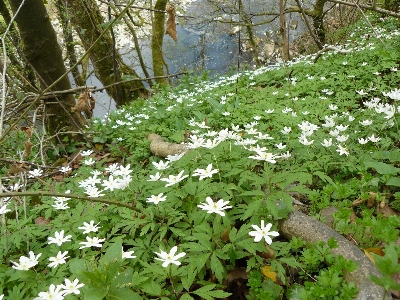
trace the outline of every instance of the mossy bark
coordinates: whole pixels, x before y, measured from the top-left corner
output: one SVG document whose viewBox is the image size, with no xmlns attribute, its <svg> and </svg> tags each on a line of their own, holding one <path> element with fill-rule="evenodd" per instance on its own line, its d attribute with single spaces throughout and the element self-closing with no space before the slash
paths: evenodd
<svg viewBox="0 0 400 300">
<path fill-rule="evenodd" d="M 325 44 L 326 38 L 326 33 L 323 22 L 324 13 L 323 9 L 325 4 L 328 0 L 317 0 L 314 6 L 314 8 L 311 17 L 312 17 L 313 25 L 314 28 L 321 44 Z"/>
<path fill-rule="evenodd" d="M 43 90 L 60 78 L 66 71 L 62 57 L 61 49 L 57 41 L 56 34 L 52 26 L 44 4 L 42 0 L 30 0 L 25 2 L 15 19 L 23 45 L 23 51 L 24 55 L 34 69 L 38 76 L 40 81 L 40 85 Z M 59 103 L 56 99 L 46 99 L 47 127 L 50 133 L 54 134 L 60 130 L 71 130 L 75 131 L 82 125 L 79 117 L 76 113 L 71 113 L 71 109 L 75 106 L 75 100 L 72 94 L 58 96 Z M 57 91 L 71 89 L 71 85 L 67 76 L 64 76 L 55 86 L 52 90 Z M 9 0 L 10 7 L 15 13 L 23 0 Z"/>
<path fill-rule="evenodd" d="M 114 74 L 113 47 L 112 39 L 110 33 L 106 33 L 96 45 L 90 50 L 89 56 L 94 66 L 95 73 L 103 84 L 105 86 L 115 83 L 115 80 L 119 81 L 123 80 L 125 76 L 132 78 L 139 78 L 135 71 L 123 62 L 120 54 L 117 52 L 115 56 L 116 68 L 117 74 Z M 80 38 L 85 49 L 89 49 L 97 39 L 103 31 L 104 20 L 96 3 L 92 0 L 79 1 L 73 0 L 67 0 L 67 7 L 72 23 L 76 30 Z M 107 93 L 116 101 L 117 106 L 123 105 L 146 94 L 146 89 L 141 81 L 131 81 L 126 83 L 110 87 L 106 89 Z"/>
<path fill-rule="evenodd" d="M 64 39 L 66 48 L 66 54 L 71 66 L 77 64 L 77 59 L 75 51 L 74 43 L 72 35 L 72 27 L 68 18 L 67 13 L 64 8 L 63 4 L 63 0 L 57 0 L 55 3 L 57 10 L 58 17 L 60 21 L 63 32 Z M 79 68 L 75 68 L 71 71 L 75 82 L 77 86 L 85 86 L 85 81 L 78 69 Z"/>
<path fill-rule="evenodd" d="M 154 76 L 164 76 L 164 60 L 162 51 L 164 34 L 165 30 L 164 26 L 165 22 L 165 13 L 155 11 L 153 21 L 152 44 L 152 54 L 153 70 Z M 157 0 L 154 9 L 157 10 L 165 11 L 168 0 Z M 167 82 L 165 78 L 160 78 L 155 81 L 160 84 L 166 84 Z"/>
<path fill-rule="evenodd" d="M 244 7 L 242 1 L 243 0 L 239 0 L 239 15 L 241 19 L 246 25 L 245 24 L 246 31 L 250 45 L 251 45 L 252 49 L 251 51 L 253 55 L 253 58 L 257 66 L 262 66 L 261 62 L 258 57 L 259 52 L 258 49 L 259 48 L 254 36 L 252 26 L 252 21 L 248 14 L 244 11 Z"/>
</svg>

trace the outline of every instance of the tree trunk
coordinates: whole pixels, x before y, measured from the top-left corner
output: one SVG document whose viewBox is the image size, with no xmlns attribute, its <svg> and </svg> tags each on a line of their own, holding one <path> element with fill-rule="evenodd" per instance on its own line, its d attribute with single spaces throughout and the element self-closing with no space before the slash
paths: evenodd
<svg viewBox="0 0 400 300">
<path fill-rule="evenodd" d="M 253 29 L 251 25 L 252 21 L 248 14 L 244 11 L 244 7 L 242 1 L 243 0 L 239 0 L 239 16 L 241 20 L 245 23 L 246 32 L 252 49 L 251 51 L 253 55 L 253 58 L 257 66 L 259 67 L 262 65 L 260 60 L 259 59 L 258 54 L 259 56 L 259 49 L 257 41 L 256 41 L 253 33 Z"/>
<path fill-rule="evenodd" d="M 153 70 L 154 76 L 164 76 L 164 61 L 162 49 L 163 45 L 163 40 L 165 29 L 164 25 L 165 23 L 165 13 L 156 11 L 154 14 L 152 38 L 152 54 Z M 165 11 L 168 0 L 157 0 L 154 9 L 157 10 Z M 156 79 L 156 83 L 166 84 L 167 82 L 165 78 Z"/>
<path fill-rule="evenodd" d="M 59 18 L 63 32 L 63 34 L 66 50 L 66 54 L 71 66 L 76 64 L 77 60 L 72 33 L 72 27 L 68 18 L 67 12 L 64 9 L 63 0 L 56 0 L 55 5 L 57 9 L 58 18 Z M 80 73 L 78 68 L 75 68 L 71 71 L 76 85 L 79 86 L 85 86 L 85 81 Z"/>
<path fill-rule="evenodd" d="M 282 41 L 282 56 L 285 61 L 289 61 L 289 48 L 287 30 L 286 16 L 284 12 L 286 4 L 286 0 L 280 0 L 279 3 L 280 23 L 280 30 Z"/>
<path fill-rule="evenodd" d="M 116 51 L 115 58 L 116 68 L 117 74 L 114 74 L 113 45 L 111 35 L 108 33 L 102 37 L 101 41 L 94 46 L 90 52 L 89 56 L 94 66 L 95 72 L 100 81 L 106 86 L 115 83 L 115 78 L 119 81 L 124 80 L 123 76 L 130 78 L 139 78 L 135 71 L 124 63 L 119 53 Z M 101 25 L 105 23 L 98 6 L 93 0 L 78 1 L 76 0 L 66 0 L 68 12 L 71 17 L 71 21 L 79 36 L 85 49 L 88 49 L 104 30 Z M 147 90 L 141 81 L 131 81 L 126 83 L 106 88 L 107 93 L 116 101 L 117 106 L 123 105 L 146 94 Z"/>
<path fill-rule="evenodd" d="M 24 46 L 23 51 L 26 58 L 34 69 L 40 79 L 41 88 L 44 89 L 60 78 L 66 71 L 63 61 L 60 47 L 57 41 L 56 34 L 52 26 L 44 4 L 43 0 L 30 0 L 25 2 L 15 19 Z M 80 117 L 77 113 L 71 113 L 71 109 L 75 106 L 75 100 L 73 94 L 66 94 L 58 97 L 59 102 L 55 99 L 49 99 L 45 100 L 46 105 L 47 119 L 47 127 L 50 133 L 54 134 L 61 130 L 71 130 L 75 131 L 82 125 Z M 72 89 L 67 75 L 51 90 L 58 91 Z M 23 0 L 9 0 L 10 7 L 15 13 Z"/>
</svg>

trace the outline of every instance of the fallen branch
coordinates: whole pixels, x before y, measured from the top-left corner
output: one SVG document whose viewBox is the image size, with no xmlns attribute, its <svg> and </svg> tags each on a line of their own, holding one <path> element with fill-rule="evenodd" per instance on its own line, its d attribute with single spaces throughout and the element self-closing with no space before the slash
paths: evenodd
<svg viewBox="0 0 400 300">
<path fill-rule="evenodd" d="M 335 51 L 339 53 L 344 54 L 350 53 L 353 51 L 349 50 L 343 50 L 336 48 L 332 46 L 328 46 L 324 48 L 317 52 L 313 62 L 316 63 L 316 62 L 323 53 L 329 51 Z"/>
<path fill-rule="evenodd" d="M 163 138 L 160 135 L 156 134 L 150 134 L 147 138 L 151 141 L 150 148 L 151 153 L 152 153 L 157 156 L 162 157 L 166 157 L 170 155 L 174 155 L 183 153 L 187 151 L 188 150 L 188 146 L 184 144 L 180 144 L 165 142 Z"/>
</svg>

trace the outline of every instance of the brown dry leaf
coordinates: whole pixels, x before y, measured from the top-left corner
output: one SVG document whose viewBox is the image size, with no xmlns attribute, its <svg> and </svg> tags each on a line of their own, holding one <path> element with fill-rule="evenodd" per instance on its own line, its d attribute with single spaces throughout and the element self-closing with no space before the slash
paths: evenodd
<svg viewBox="0 0 400 300">
<path fill-rule="evenodd" d="M 238 267 L 240 268 L 235 268 L 235 269 L 228 272 L 227 277 L 228 282 L 230 282 L 239 278 L 247 280 L 248 278 L 247 272 L 245 267 Z"/>
<path fill-rule="evenodd" d="M 271 279 L 275 284 L 277 281 L 277 272 L 275 272 L 271 271 L 271 266 L 267 265 L 263 267 L 262 266 L 261 270 L 264 275 L 265 276 Z"/>
<path fill-rule="evenodd" d="M 387 217 L 391 215 L 398 215 L 396 216 L 400 215 L 392 209 L 385 203 L 383 207 L 380 205 L 377 206 L 377 210 L 378 214 L 382 214 L 385 217 Z"/>
<path fill-rule="evenodd" d="M 91 114 L 93 115 L 93 111 L 95 107 L 95 100 L 93 96 L 92 95 L 92 94 L 88 88 L 87 90 L 88 92 L 89 102 L 91 110 Z"/>
<path fill-rule="evenodd" d="M 222 234 L 221 238 L 224 242 L 228 242 L 229 240 L 229 231 L 225 228 Z"/>
<path fill-rule="evenodd" d="M 35 220 L 35 224 L 40 225 L 45 225 L 50 223 L 50 219 L 46 219 L 45 217 L 39 216 L 41 217 L 37 217 Z"/>
<path fill-rule="evenodd" d="M 97 143 L 95 144 L 95 148 L 99 151 L 103 150 L 104 146 L 103 144 Z"/>
<path fill-rule="evenodd" d="M 62 182 L 64 178 L 64 174 L 54 174 L 56 175 L 52 176 L 52 179 L 58 182 Z"/>
<path fill-rule="evenodd" d="M 270 246 L 266 245 L 265 248 L 267 248 L 268 252 L 269 253 L 264 253 L 266 252 L 262 253 L 265 254 L 267 259 L 269 258 L 273 258 L 275 257 L 274 255 L 274 251 Z"/>
<path fill-rule="evenodd" d="M 369 252 L 365 249 L 363 249 L 366 256 L 375 264 L 374 258 L 373 257 L 370 252 Z"/>
<path fill-rule="evenodd" d="M 379 247 L 375 247 L 371 248 L 367 248 L 363 250 L 366 251 L 367 251 L 371 253 L 371 252 L 376 254 L 380 256 L 384 256 L 386 254 L 383 251 L 383 249 Z"/>
<path fill-rule="evenodd" d="M 168 17 L 166 27 L 166 31 L 165 33 L 171 36 L 176 43 L 178 41 L 176 33 L 177 33 L 176 29 L 175 12 L 175 7 L 172 5 L 168 4 L 166 8 L 167 14 L 168 12 Z"/>
<path fill-rule="evenodd" d="M 367 207 L 369 208 L 373 207 L 376 199 L 376 193 L 372 192 L 369 192 L 370 197 L 368 198 Z"/>
<path fill-rule="evenodd" d="M 32 131 L 30 127 L 22 126 L 21 129 L 22 130 L 26 132 L 28 136 L 29 139 L 33 138 L 32 137 Z"/>
<path fill-rule="evenodd" d="M 87 119 L 88 119 L 92 118 L 95 101 L 89 89 L 88 88 L 84 91 L 86 92 L 81 93 L 76 104 L 72 109 L 73 112 L 82 113 L 82 111 Z M 90 106 L 89 104 L 90 101 Z"/>
<path fill-rule="evenodd" d="M 383 198 L 381 202 L 379 203 L 379 207 L 382 208 L 384 208 L 386 204 L 385 198 L 387 197 L 383 196 Z"/>
<path fill-rule="evenodd" d="M 354 207 L 358 206 L 366 201 L 365 200 L 365 199 L 358 198 L 352 202 L 352 206 Z"/>
<path fill-rule="evenodd" d="M 23 155 L 23 159 L 25 159 L 30 156 L 32 149 L 32 143 L 29 141 L 24 141 L 24 145 L 25 147 Z"/>
<path fill-rule="evenodd" d="M 357 219 L 357 217 L 355 213 L 353 211 L 350 216 L 350 223 L 355 223 Z"/>
<path fill-rule="evenodd" d="M 15 163 L 12 165 L 11 165 L 8 171 L 8 175 L 12 176 L 27 171 L 23 168 L 23 164 L 19 164 Z"/>
</svg>

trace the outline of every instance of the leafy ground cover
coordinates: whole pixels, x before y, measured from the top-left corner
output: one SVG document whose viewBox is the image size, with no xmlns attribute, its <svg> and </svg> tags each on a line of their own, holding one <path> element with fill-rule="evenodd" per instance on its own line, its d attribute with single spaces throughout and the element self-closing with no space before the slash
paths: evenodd
<svg viewBox="0 0 400 300">
<path fill-rule="evenodd" d="M 310 245 L 299 239 L 287 241 L 279 236 L 277 221 L 286 217 L 295 206 L 320 219 L 321 209 L 334 206 L 337 210 L 333 217 L 333 227 L 366 250 L 385 276 L 371 279 L 389 289 L 399 288 L 392 275 L 399 272 L 398 258 L 400 249 L 397 245 L 399 221 L 397 213 L 400 207 L 399 150 L 400 93 L 399 52 L 400 33 L 398 21 L 390 18 L 380 19 L 370 16 L 374 29 L 362 21 L 353 27 L 347 45 L 335 45 L 336 50 L 324 52 L 315 63 L 313 55 L 282 64 L 234 74 L 212 82 L 189 78 L 178 88 L 164 87 L 151 99 L 134 103 L 93 122 L 87 130 L 93 141 L 81 152 L 71 146 L 66 150 L 74 153 L 62 166 L 55 169 L 31 166 L 26 182 L 20 176 L 1 181 L 8 198 L 2 197 L 0 291 L 6 299 L 209 299 L 219 298 L 242 299 L 353 299 L 358 292 L 354 284 L 344 280 L 345 274 L 357 268 L 356 264 L 331 254 L 335 241 Z M 162 158 L 150 154 L 147 136 L 155 132 L 171 143 L 185 143 L 189 148 L 187 152 Z M 12 156 L 16 138 L 22 144 L 30 132 L 15 132 L 15 139 L 4 145 L 2 152 Z M 32 135 L 33 149 L 44 144 L 39 135 Z M 40 159 L 34 149 L 29 157 Z M 60 150 L 48 148 L 48 155 Z"/>
</svg>

